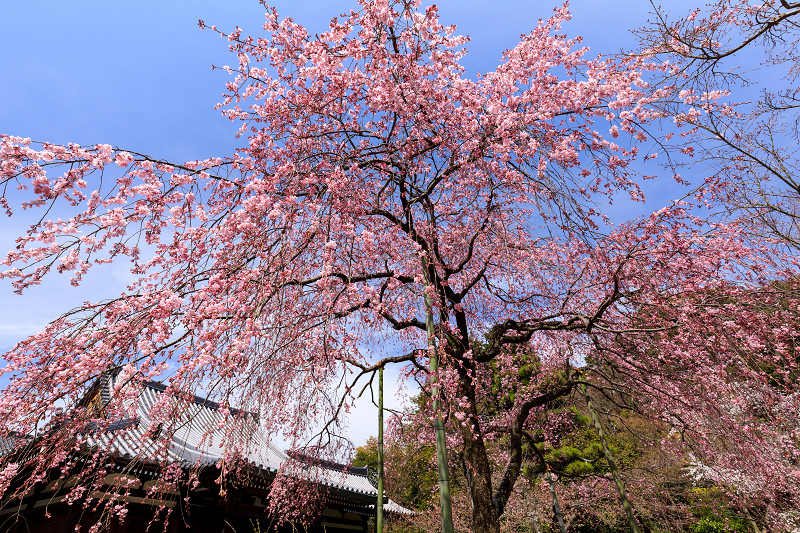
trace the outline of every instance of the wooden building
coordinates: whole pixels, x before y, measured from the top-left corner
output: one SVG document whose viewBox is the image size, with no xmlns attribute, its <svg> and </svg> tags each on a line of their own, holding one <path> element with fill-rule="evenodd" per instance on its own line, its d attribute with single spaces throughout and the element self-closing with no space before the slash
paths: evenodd
<svg viewBox="0 0 800 533">
<path fill-rule="evenodd" d="M 93 502 L 123 501 L 128 511 L 124 521 L 103 515 L 96 505 L 85 507 L 80 500 L 69 505 L 70 492 L 79 479 L 74 476 L 38 484 L 21 499 L 6 496 L 0 507 L 0 533 L 72 533 L 79 523 L 84 531 L 99 523 L 103 532 L 122 533 L 151 531 L 183 532 L 198 533 L 254 533 L 304 531 L 311 533 L 345 533 L 366 532 L 369 518 L 375 515 L 377 492 L 367 468 L 358 468 L 296 456 L 290 457 L 267 440 L 256 424 L 249 428 L 248 445 L 242 456 L 244 466 L 237 477 L 225 485 L 225 496 L 221 496 L 219 466 L 226 453 L 222 438 L 215 438 L 215 428 L 223 427 L 223 417 L 217 404 L 197 396 L 188 398 L 181 412 L 182 421 L 170 430 L 172 441 L 159 448 L 160 457 L 168 456 L 168 463 L 196 473 L 197 483 L 192 487 L 168 488 L 162 479 L 164 462 L 147 460 L 155 453 L 153 435 L 161 430 L 150 421 L 151 410 L 162 397 L 166 387 L 159 382 L 148 382 L 142 388 L 133 417 L 109 421 L 86 435 L 84 455 L 75 455 L 77 463 L 89 459 L 88 451 L 97 446 L 110 453 L 112 460 L 102 485 L 86 491 Z M 269 490 L 279 473 L 308 484 L 320 498 L 321 513 L 309 526 L 281 523 L 268 512 Z M 107 404 L 114 382 L 114 376 L 99 379 L 80 408 L 97 409 Z M 389 500 L 386 512 L 406 514 L 408 510 Z M 170 510 L 168 522 L 162 520 Z M 6 450 L 14 448 L 6 441 Z M 37 444 L 30 440 L 28 448 Z"/>
</svg>

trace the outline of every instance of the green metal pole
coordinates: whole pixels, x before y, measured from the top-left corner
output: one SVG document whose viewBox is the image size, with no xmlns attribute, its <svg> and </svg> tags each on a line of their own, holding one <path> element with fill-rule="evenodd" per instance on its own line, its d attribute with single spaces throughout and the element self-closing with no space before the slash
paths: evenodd
<svg viewBox="0 0 800 533">
<path fill-rule="evenodd" d="M 587 391 L 586 385 L 582 385 L 582 389 L 589 412 L 593 422 L 602 447 L 605 458 L 608 464 L 615 482 L 619 498 L 625 512 L 630 526 L 633 533 L 639 533 L 639 529 L 638 524 L 634 516 L 632 506 L 627 497 L 625 489 L 616 463 L 608 445 L 606 437 L 598 416 L 593 407 L 593 403 Z"/>
<path fill-rule="evenodd" d="M 379 370 L 378 403 L 378 461 L 379 465 L 377 489 L 378 493 L 376 519 L 376 533 L 383 533 L 384 527 L 384 445 L 384 441 L 383 428 L 384 424 L 383 417 L 383 384 L 384 368 L 382 365 Z"/>
<path fill-rule="evenodd" d="M 440 502 L 442 518 L 442 527 L 443 533 L 453 533 L 454 529 L 452 514 L 452 509 L 446 443 L 443 424 L 440 414 L 439 388 L 437 384 L 438 376 L 438 356 L 436 348 L 432 303 L 430 296 L 426 290 L 424 296 L 426 313 L 426 324 L 431 376 L 431 392 L 433 399 L 434 423 L 437 456 Z M 425 272 L 426 289 L 428 285 L 427 272 L 427 263 L 423 259 L 423 265 Z"/>
<path fill-rule="evenodd" d="M 554 511 L 556 515 L 561 533 L 566 533 L 566 529 L 555 488 L 554 474 L 548 469 L 545 475 L 548 481 L 550 491 L 553 503 Z"/>
</svg>

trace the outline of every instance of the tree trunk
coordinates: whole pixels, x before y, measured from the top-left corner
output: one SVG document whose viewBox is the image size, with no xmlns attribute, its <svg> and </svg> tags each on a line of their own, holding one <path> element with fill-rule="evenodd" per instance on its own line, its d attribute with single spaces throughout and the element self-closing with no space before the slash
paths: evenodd
<svg viewBox="0 0 800 533">
<path fill-rule="evenodd" d="M 471 378 L 462 376 L 460 389 L 467 397 L 471 406 L 472 417 L 460 425 L 464 446 L 464 457 L 467 463 L 467 467 L 470 471 L 471 485 L 471 493 L 473 508 L 471 532 L 476 533 L 500 533 L 500 527 L 499 514 L 493 503 L 492 478 L 492 473 L 479 423 L 476 415 L 475 396 L 471 381 L 464 383 Z"/>
<path fill-rule="evenodd" d="M 486 453 L 485 446 L 481 436 L 477 435 L 474 441 L 465 441 L 464 454 L 471 470 L 472 484 L 472 501 L 473 505 L 472 528 L 472 533 L 499 533 L 500 529 L 499 518 L 497 511 L 492 503 L 491 470 Z M 474 433 L 467 430 L 468 433 Z"/>
</svg>

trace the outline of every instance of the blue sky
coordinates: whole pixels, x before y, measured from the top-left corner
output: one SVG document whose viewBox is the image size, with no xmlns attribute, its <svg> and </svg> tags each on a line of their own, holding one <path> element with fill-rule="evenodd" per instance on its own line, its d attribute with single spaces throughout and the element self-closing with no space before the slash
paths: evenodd
<svg viewBox="0 0 800 533">
<path fill-rule="evenodd" d="M 226 30 L 236 25 L 256 32 L 263 21 L 263 9 L 256 0 L 140 0 L 136 2 L 77 0 L 70 2 L 32 0 L 0 3 L 0 70 L 4 77 L 0 89 L 0 132 L 56 143 L 107 143 L 169 160 L 180 161 L 229 154 L 240 142 L 233 138 L 235 127 L 214 110 L 229 75 L 209 68 L 235 62 L 227 49 L 227 42 L 210 31 L 201 31 L 197 25 L 198 18 Z M 495 0 L 491 1 L 447 0 L 437 2 L 443 24 L 456 24 L 460 33 L 472 36 L 465 65 L 470 73 L 493 71 L 503 50 L 511 47 L 541 19 L 549 17 L 555 4 L 545 1 Z M 13 295 L 8 284 L 0 282 L 0 352 L 58 315 L 83 301 L 117 295 L 130 275 L 123 264 L 96 271 L 79 289 L 72 289 L 65 279 L 53 279 L 21 296 Z M 563 29 L 569 36 L 582 35 L 593 53 L 614 53 L 636 45 L 628 30 L 644 25 L 651 7 L 646 0 L 607 2 L 576 0 L 570 5 L 574 20 Z M 281 16 L 290 16 L 315 32 L 324 29 L 331 18 L 356 6 L 354 1 L 294 1 L 274 1 Z M 14 219 L 0 218 L 0 254 L 13 246 L 13 237 L 24 230 L 25 215 Z M 350 434 L 355 441 L 363 442 L 374 429 L 355 423 Z M 674 14 L 686 13 L 694 3 L 682 0 L 669 3 Z M 367 407 L 359 407 L 353 419 L 372 420 Z"/>
<path fill-rule="evenodd" d="M 0 8 L 0 67 L 5 81 L 0 87 L 0 130 L 40 140 L 87 143 L 104 142 L 170 158 L 188 159 L 228 153 L 234 145 L 230 135 L 232 129 L 212 107 L 219 99 L 227 74 L 209 69 L 212 63 L 220 66 L 233 61 L 225 41 L 197 27 L 198 18 L 224 29 L 237 25 L 257 31 L 263 20 L 263 10 L 256 0 L 197 0 L 120 2 L 93 0 L 66 2 L 31 0 L 24 2 L 3 2 Z M 489 2 L 446 0 L 438 2 L 442 22 L 456 24 L 460 32 L 472 36 L 466 65 L 471 71 L 492 71 L 501 51 L 514 45 L 519 35 L 530 30 L 540 18 L 550 16 L 554 5 L 547 1 L 496 0 Z M 570 4 L 575 18 L 564 30 L 571 35 L 582 35 L 593 51 L 612 52 L 633 44 L 627 31 L 644 23 L 651 5 L 645 0 L 632 0 L 614 3 L 578 0 Z M 314 30 L 324 29 L 331 17 L 356 5 L 354 1 L 292 1 L 274 2 L 281 15 L 290 16 Z M 676 11 L 683 2 L 673 2 Z"/>
</svg>

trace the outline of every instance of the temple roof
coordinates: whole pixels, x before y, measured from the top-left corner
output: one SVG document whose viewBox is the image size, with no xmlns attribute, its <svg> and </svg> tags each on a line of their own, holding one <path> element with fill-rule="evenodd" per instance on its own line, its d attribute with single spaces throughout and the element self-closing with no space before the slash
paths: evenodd
<svg viewBox="0 0 800 533">
<path fill-rule="evenodd" d="M 377 498 L 377 490 L 368 477 L 369 470 L 316 459 L 297 453 L 289 455 L 272 443 L 260 428 L 256 417 L 247 413 L 221 410 L 219 405 L 199 396 L 187 395 L 179 399 L 166 395 L 167 385 L 152 381 L 143 384 L 135 404 L 125 417 L 107 420 L 85 429 L 85 444 L 91 448 L 97 447 L 126 459 L 157 462 L 180 463 L 184 468 L 212 465 L 226 459 L 242 459 L 253 467 L 272 473 L 281 472 L 351 494 Z M 107 376 L 100 379 L 94 390 L 103 405 L 108 405 L 115 385 L 116 376 Z M 169 428 L 165 428 L 153 419 L 153 414 L 164 409 L 173 414 Z M 388 500 L 385 509 L 389 512 L 408 514 L 413 512 Z M 163 438 L 156 438 L 165 430 L 172 434 L 166 445 Z M 237 435 L 225 434 L 233 428 Z"/>
</svg>

